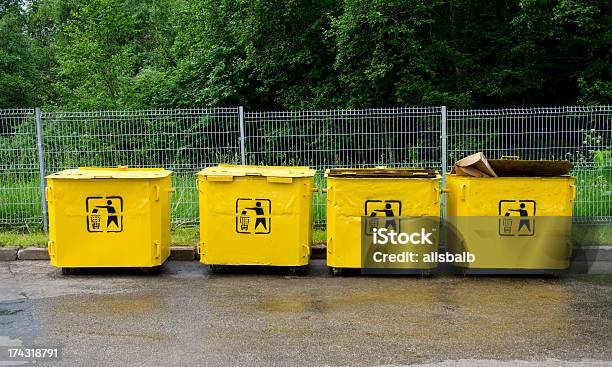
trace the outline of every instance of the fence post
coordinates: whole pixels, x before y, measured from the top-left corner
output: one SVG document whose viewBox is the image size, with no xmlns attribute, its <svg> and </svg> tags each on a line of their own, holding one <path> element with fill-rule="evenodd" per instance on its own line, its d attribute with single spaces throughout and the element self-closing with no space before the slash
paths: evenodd
<svg viewBox="0 0 612 367">
<path fill-rule="evenodd" d="M 244 165 L 246 164 L 245 140 L 244 116 L 244 110 L 243 106 L 239 106 L 239 119 L 240 135 L 239 139 L 240 143 L 240 148 L 241 164 Z"/>
<path fill-rule="evenodd" d="M 442 188 L 445 188 L 445 172 L 447 168 L 447 158 L 448 154 L 447 147 L 447 106 L 441 106 L 441 142 L 440 140 L 441 148 L 441 184 Z M 446 201 L 446 195 L 442 193 L 440 201 L 441 209 L 441 215 L 443 219 L 445 217 Z"/>
<path fill-rule="evenodd" d="M 39 164 L 40 180 L 40 187 L 42 210 L 43 223 L 44 231 L 48 233 L 48 211 L 45 192 L 45 166 L 43 144 L 43 131 L 41 111 L 39 107 L 36 107 L 35 110 L 36 130 L 37 140 L 37 147 Z"/>
</svg>

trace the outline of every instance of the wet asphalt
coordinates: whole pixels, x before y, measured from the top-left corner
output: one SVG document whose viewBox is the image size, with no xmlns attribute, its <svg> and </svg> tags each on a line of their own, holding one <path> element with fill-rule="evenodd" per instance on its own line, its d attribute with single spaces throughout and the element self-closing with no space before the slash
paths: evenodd
<svg viewBox="0 0 612 367">
<path fill-rule="evenodd" d="M 612 276 L 583 276 L 570 278 L 480 277 L 439 276 L 430 278 L 366 276 L 333 277 L 327 274 L 323 260 L 314 260 L 305 276 L 291 276 L 279 271 L 248 271 L 212 274 L 196 262 L 168 262 L 161 274 L 145 276 L 133 271 L 84 273 L 64 276 L 44 262 L 25 261 L 0 263 L 0 345 L 14 344 L 63 347 L 61 361 L 37 364 L 69 366 L 95 365 L 148 366 L 291 366 L 414 365 L 435 366 L 612 366 Z"/>
</svg>

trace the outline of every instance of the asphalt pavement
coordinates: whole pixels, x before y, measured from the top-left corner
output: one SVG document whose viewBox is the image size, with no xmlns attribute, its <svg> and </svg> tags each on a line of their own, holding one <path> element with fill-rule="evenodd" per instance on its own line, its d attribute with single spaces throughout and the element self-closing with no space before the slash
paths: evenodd
<svg viewBox="0 0 612 367">
<path fill-rule="evenodd" d="M 570 278 L 482 277 L 443 276 L 430 278 L 369 276 L 332 277 L 326 271 L 323 260 L 314 260 L 305 276 L 290 276 L 278 270 L 259 271 L 251 269 L 212 275 L 197 262 L 168 262 L 160 275 L 143 275 L 134 271 L 101 271 L 65 276 L 42 261 L 0 262 L 0 345 L 61 347 L 60 361 L 42 361 L 38 365 L 80 366 L 84 365 L 157 366 L 298 366 L 407 365 L 434 366 L 612 366 L 612 276 L 582 276 Z"/>
</svg>

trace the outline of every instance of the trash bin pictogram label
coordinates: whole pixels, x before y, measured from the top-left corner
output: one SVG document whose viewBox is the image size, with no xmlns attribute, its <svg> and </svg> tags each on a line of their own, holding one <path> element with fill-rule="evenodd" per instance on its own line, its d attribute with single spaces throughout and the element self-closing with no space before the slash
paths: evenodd
<svg viewBox="0 0 612 367">
<path fill-rule="evenodd" d="M 535 218 L 536 202 L 533 200 L 499 200 L 499 236 L 534 236 L 535 232 Z"/>
<path fill-rule="evenodd" d="M 269 234 L 271 231 L 271 220 L 270 216 L 271 212 L 271 200 L 267 199 L 247 198 L 240 198 L 236 200 L 236 232 L 243 234 Z"/>
<path fill-rule="evenodd" d="M 398 225 L 399 221 L 394 217 L 398 217 L 402 215 L 401 210 L 401 200 L 367 200 L 365 203 L 365 215 L 368 219 L 366 229 L 366 234 L 371 235 L 374 228 L 385 228 L 397 231 L 399 230 Z"/>
<path fill-rule="evenodd" d="M 100 196 L 96 197 L 86 197 L 87 227 L 88 232 L 100 232 L 104 233 L 113 232 L 123 232 L 123 199 L 118 196 Z"/>
</svg>

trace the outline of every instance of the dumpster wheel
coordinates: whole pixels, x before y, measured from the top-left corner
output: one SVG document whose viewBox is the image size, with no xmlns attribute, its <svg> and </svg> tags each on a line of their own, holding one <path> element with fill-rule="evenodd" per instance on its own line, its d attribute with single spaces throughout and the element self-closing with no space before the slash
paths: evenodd
<svg viewBox="0 0 612 367">
<path fill-rule="evenodd" d="M 140 268 L 141 272 L 145 275 L 156 275 L 160 273 L 162 269 L 162 265 L 157 265 L 159 266 L 148 267 L 144 267 Z"/>
<path fill-rule="evenodd" d="M 308 265 L 304 265 L 302 266 L 292 266 L 288 268 L 289 273 L 292 275 L 304 275 L 306 272 L 308 268 Z"/>
<path fill-rule="evenodd" d="M 64 275 L 70 275 L 72 272 L 73 268 L 68 268 L 65 267 L 61 268 L 61 274 Z"/>
<path fill-rule="evenodd" d="M 224 267 L 220 265 L 216 265 L 210 264 L 208 265 L 210 273 L 216 274 L 221 272 L 223 268 Z"/>
<path fill-rule="evenodd" d="M 331 275 L 336 276 L 341 276 L 343 273 L 343 269 L 341 268 L 333 267 L 329 267 L 329 271 Z"/>
</svg>

